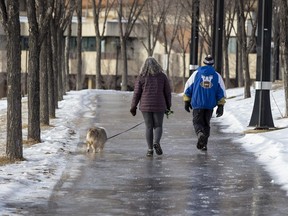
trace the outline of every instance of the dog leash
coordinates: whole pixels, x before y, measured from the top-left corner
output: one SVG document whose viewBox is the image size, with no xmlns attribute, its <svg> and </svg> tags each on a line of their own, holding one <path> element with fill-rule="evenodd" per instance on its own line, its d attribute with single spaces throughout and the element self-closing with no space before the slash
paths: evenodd
<svg viewBox="0 0 288 216">
<path fill-rule="evenodd" d="M 145 122 L 143 121 L 141 122 L 126 130 L 116 134 L 108 138 L 107 139 L 107 140 L 115 137 L 129 131 L 137 127 L 143 123 Z"/>
</svg>

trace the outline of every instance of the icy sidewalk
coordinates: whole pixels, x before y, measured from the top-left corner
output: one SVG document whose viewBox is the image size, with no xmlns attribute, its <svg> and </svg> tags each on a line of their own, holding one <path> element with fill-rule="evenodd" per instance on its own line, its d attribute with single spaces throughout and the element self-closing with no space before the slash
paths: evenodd
<svg viewBox="0 0 288 216">
<path fill-rule="evenodd" d="M 70 159 L 69 165 L 65 170 L 60 181 L 56 185 L 47 206 L 25 202 L 9 205 L 26 210 L 27 214 L 48 215 L 157 215 L 249 215 L 284 215 L 287 211 L 287 197 L 285 191 L 281 190 L 279 186 L 271 183 L 271 178 L 261 165 L 257 164 L 256 159 L 253 154 L 246 152 L 239 143 L 234 143 L 233 138 L 240 138 L 244 135 L 233 133 L 222 133 L 218 130 L 225 128 L 215 123 L 213 118 L 211 136 L 208 147 L 208 152 L 204 153 L 196 149 L 196 141 L 191 122 L 191 114 L 184 111 L 180 96 L 173 96 L 173 103 L 174 114 L 164 121 L 164 132 L 161 144 L 164 153 L 161 157 L 156 155 L 152 158 L 145 157 L 147 148 L 144 136 L 145 126 L 141 125 L 108 141 L 102 154 L 84 154 L 80 151 Z M 78 130 L 81 135 L 80 140 L 85 136 L 86 127 L 93 125 L 102 126 L 106 128 L 109 137 L 135 125 L 143 120 L 140 112 L 134 117 L 129 113 L 131 94 L 127 93 L 121 93 L 101 92 L 93 91 L 81 98 L 86 104 L 87 109 L 83 110 L 79 113 L 77 124 Z"/>
</svg>

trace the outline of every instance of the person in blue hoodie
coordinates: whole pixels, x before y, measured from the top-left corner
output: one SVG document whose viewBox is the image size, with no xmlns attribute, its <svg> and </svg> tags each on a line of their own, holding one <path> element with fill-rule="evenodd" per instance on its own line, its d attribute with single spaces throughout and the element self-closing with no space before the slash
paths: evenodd
<svg viewBox="0 0 288 216">
<path fill-rule="evenodd" d="M 213 109 L 217 106 L 216 113 L 216 117 L 219 117 L 223 115 L 226 95 L 225 85 L 221 76 L 218 72 L 216 72 L 213 66 L 214 64 L 214 60 L 211 55 L 208 55 L 203 62 L 206 65 L 200 67 L 195 71 L 192 74 L 187 81 L 185 85 L 184 91 L 183 98 L 185 105 L 185 109 L 188 113 L 192 108 L 193 120 L 193 124 L 198 140 L 197 144 L 197 148 L 203 151 L 207 151 L 207 147 L 208 139 L 210 135 L 210 122 L 213 113 Z"/>
</svg>

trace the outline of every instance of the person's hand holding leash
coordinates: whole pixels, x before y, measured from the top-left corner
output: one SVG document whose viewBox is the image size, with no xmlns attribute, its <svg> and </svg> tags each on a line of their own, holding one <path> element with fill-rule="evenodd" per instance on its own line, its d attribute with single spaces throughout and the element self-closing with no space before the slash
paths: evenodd
<svg viewBox="0 0 288 216">
<path fill-rule="evenodd" d="M 174 113 L 174 111 L 173 111 L 169 108 L 165 111 L 165 114 L 168 120 L 169 116 L 170 115 Z"/>
</svg>

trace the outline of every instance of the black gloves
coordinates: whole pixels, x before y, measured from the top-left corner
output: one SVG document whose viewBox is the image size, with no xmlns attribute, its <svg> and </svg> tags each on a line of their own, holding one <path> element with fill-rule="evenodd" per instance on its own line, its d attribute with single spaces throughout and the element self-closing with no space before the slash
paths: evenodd
<svg viewBox="0 0 288 216">
<path fill-rule="evenodd" d="M 132 115 L 133 116 L 137 115 L 136 114 L 137 107 L 131 107 L 130 112 Z"/>
<path fill-rule="evenodd" d="M 190 112 L 190 108 L 191 110 L 192 108 L 190 101 L 185 101 L 185 110 L 188 112 Z"/>
<path fill-rule="evenodd" d="M 216 111 L 216 117 L 219 117 L 223 115 L 224 109 L 223 105 L 218 105 L 218 107 Z"/>
<path fill-rule="evenodd" d="M 165 114 L 168 120 L 169 116 L 170 115 L 174 113 L 175 112 L 169 109 L 171 108 L 168 108 L 165 112 Z"/>
</svg>

